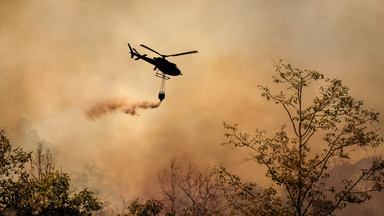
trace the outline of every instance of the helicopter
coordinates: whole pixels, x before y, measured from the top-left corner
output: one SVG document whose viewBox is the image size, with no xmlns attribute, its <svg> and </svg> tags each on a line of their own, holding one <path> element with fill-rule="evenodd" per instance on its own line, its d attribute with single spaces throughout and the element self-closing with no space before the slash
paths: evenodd
<svg viewBox="0 0 384 216">
<path fill-rule="evenodd" d="M 154 69 L 156 72 L 155 76 L 163 79 L 162 80 L 158 97 L 161 102 L 165 97 L 165 80 L 167 80 L 171 78 L 168 76 L 177 76 L 182 75 L 181 71 L 177 68 L 177 65 L 165 59 L 168 57 L 172 57 L 189 54 L 197 53 L 199 51 L 192 51 L 175 54 L 169 55 L 164 55 L 142 44 L 139 46 L 141 46 L 157 54 L 162 57 L 157 57 L 151 58 L 147 57 L 146 58 L 147 54 L 140 55 L 136 50 L 137 49 L 132 48 L 128 42 L 128 46 L 130 50 L 131 58 L 136 57 L 135 60 L 137 60 L 141 59 L 155 66 Z"/>
</svg>

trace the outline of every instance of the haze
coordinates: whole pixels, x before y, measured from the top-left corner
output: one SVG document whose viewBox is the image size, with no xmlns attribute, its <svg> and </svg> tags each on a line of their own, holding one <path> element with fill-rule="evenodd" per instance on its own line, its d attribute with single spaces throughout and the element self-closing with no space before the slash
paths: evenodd
<svg viewBox="0 0 384 216">
<path fill-rule="evenodd" d="M 316 70 L 331 78 L 339 78 L 351 88 L 352 95 L 365 101 L 366 105 L 384 115 L 384 103 L 382 94 L 384 90 L 384 27 L 383 2 L 378 0 L 364 1 L 353 0 L 333 1 L 276 1 L 247 0 L 235 1 L 227 0 L 161 1 L 119 0 L 113 1 L 89 0 L 45 1 L 41 0 L 29 1 L 1 0 L 0 8 L 0 128 L 9 131 L 14 142 L 32 150 L 36 140 L 43 137 L 55 151 L 59 166 L 78 180 L 78 184 L 83 184 L 96 191 L 99 196 L 114 204 L 120 204 L 120 196 L 131 197 L 156 193 L 158 171 L 166 167 L 172 157 L 209 167 L 222 164 L 247 178 L 263 180 L 262 170 L 245 164 L 240 164 L 245 155 L 221 144 L 224 140 L 222 122 L 238 123 L 243 130 L 251 131 L 255 128 L 274 130 L 287 120 L 281 114 L 282 110 L 261 98 L 257 85 L 271 85 L 271 77 L 274 71 L 270 59 L 281 59 L 299 68 Z M 166 97 L 159 108 L 148 110 L 140 110 L 138 116 L 115 113 L 90 121 L 85 112 L 96 103 L 103 100 L 152 101 L 156 103 L 161 80 L 154 76 L 153 66 L 141 61 L 130 60 L 128 42 L 139 51 L 153 57 L 155 54 L 138 46 L 144 44 L 163 54 L 172 54 L 198 49 L 198 54 L 170 58 L 185 75 L 166 81 Z M 373 208 L 376 201 L 372 201 L 367 208 Z"/>
</svg>

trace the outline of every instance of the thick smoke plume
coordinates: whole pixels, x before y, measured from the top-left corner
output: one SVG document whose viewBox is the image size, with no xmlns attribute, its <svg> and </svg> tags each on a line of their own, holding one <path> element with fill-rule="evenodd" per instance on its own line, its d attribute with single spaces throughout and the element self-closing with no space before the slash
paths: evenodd
<svg viewBox="0 0 384 216">
<path fill-rule="evenodd" d="M 141 102 L 130 103 L 125 99 L 115 99 L 113 100 L 103 101 L 96 104 L 87 111 L 86 110 L 86 115 L 88 119 L 93 120 L 106 116 L 110 113 L 115 112 L 120 112 L 134 116 L 139 115 L 138 113 L 138 109 L 153 109 L 159 107 L 161 103 L 161 101 L 157 102 L 141 101 Z"/>
</svg>

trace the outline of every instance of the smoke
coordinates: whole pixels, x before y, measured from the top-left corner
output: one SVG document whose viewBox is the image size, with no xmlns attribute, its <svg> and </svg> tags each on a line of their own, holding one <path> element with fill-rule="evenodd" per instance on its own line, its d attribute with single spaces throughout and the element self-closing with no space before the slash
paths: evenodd
<svg viewBox="0 0 384 216">
<path fill-rule="evenodd" d="M 160 107 L 161 101 L 157 102 L 142 101 L 140 102 L 130 103 L 125 99 L 113 99 L 111 100 L 103 101 L 98 103 L 93 106 L 87 111 L 86 110 L 86 115 L 88 119 L 93 120 L 98 119 L 105 116 L 113 112 L 120 112 L 134 116 L 139 116 L 138 109 L 152 109 Z"/>
<path fill-rule="evenodd" d="M 86 173 L 88 180 L 78 180 L 89 187 L 100 189 L 102 196 L 113 197 L 107 200 L 117 205 L 121 204 L 119 195 L 134 197 L 144 192 L 148 194 L 152 193 L 150 185 L 157 185 L 157 173 L 168 165 L 169 158 L 174 157 L 210 166 L 221 163 L 230 170 L 235 170 L 243 179 L 264 178 L 255 167 L 246 163 L 239 165 L 246 153 L 219 144 L 225 141 L 221 122 L 236 123 L 249 132 L 255 128 L 272 130 L 288 118 L 281 115 L 282 109 L 261 99 L 257 84 L 272 87 L 270 77 L 274 71 L 270 64 L 270 58 L 281 58 L 299 68 L 314 69 L 332 78 L 338 77 L 350 87 L 353 94 L 380 113 L 384 113 L 383 93 L 384 65 L 382 58 L 384 52 L 383 1 L 374 0 L 367 3 L 356 0 L 331 2 L 327 1 L 270 1 L 250 0 L 238 1 L 222 0 L 218 5 L 216 1 L 98 1 L 83 0 L 53 1 L 37 0 L 33 1 L 0 1 L 0 127 L 13 128 L 20 118 L 28 119 L 39 134 L 38 138 L 32 130 L 26 130 L 27 136 L 15 135 L 21 142 L 29 140 L 34 143 L 41 136 L 59 150 L 57 161 L 65 172 Z M 158 80 L 153 77 L 151 65 L 130 59 L 127 41 L 137 47 L 141 42 L 162 53 L 167 54 L 198 49 L 200 55 L 172 58 L 184 75 L 167 81 L 167 93 L 170 100 L 155 112 L 141 113 L 139 100 L 124 99 L 125 94 L 140 99 L 157 92 Z M 143 115 L 139 118 L 117 118 L 129 108 Z M 148 51 L 148 56 L 156 56 Z M 82 164 L 91 164 L 94 168 Z M 105 118 L 109 113 L 116 113 Z M 264 184 L 262 179 L 257 183 Z"/>
</svg>

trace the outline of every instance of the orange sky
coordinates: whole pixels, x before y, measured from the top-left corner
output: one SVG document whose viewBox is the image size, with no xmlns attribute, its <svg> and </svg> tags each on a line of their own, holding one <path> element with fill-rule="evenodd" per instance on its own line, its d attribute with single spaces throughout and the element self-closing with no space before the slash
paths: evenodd
<svg viewBox="0 0 384 216">
<path fill-rule="evenodd" d="M 45 1 L 41 0 L 27 1 L 1 0 L 0 8 L 0 127 L 14 132 L 15 136 L 25 136 L 24 141 L 30 142 L 38 137 L 44 138 L 56 150 L 58 163 L 63 170 L 81 177 L 83 184 L 98 189 L 99 195 L 117 203 L 121 195 L 130 197 L 139 194 L 148 193 L 153 189 L 158 171 L 167 165 L 172 156 L 208 166 L 213 166 L 221 163 L 249 177 L 261 175 L 256 170 L 245 173 L 247 166 L 239 164 L 244 155 L 228 146 L 224 147 L 220 145 L 224 140 L 222 122 L 237 123 L 249 131 L 258 128 L 273 130 L 279 127 L 286 119 L 280 115 L 281 109 L 261 99 L 257 84 L 270 85 L 272 72 L 271 59 L 283 59 L 302 69 L 314 69 L 331 78 L 340 78 L 350 87 L 352 95 L 365 101 L 368 106 L 384 114 L 383 86 L 384 76 L 384 27 L 383 2 L 378 0 L 366 1 L 352 0 L 336 1 L 320 1 L 196 0 L 191 1 L 119 0 L 113 1 L 89 0 Z M 169 58 L 178 65 L 184 75 L 166 81 L 166 98 L 158 109 L 142 110 L 139 116 L 115 114 L 93 121 L 86 118 L 85 111 L 100 100 L 124 99 L 131 101 L 156 101 L 161 79 L 155 78 L 152 65 L 130 59 L 127 41 L 139 51 L 153 57 L 152 53 L 138 45 L 144 44 L 166 55 L 198 49 L 198 54 Z"/>
</svg>

